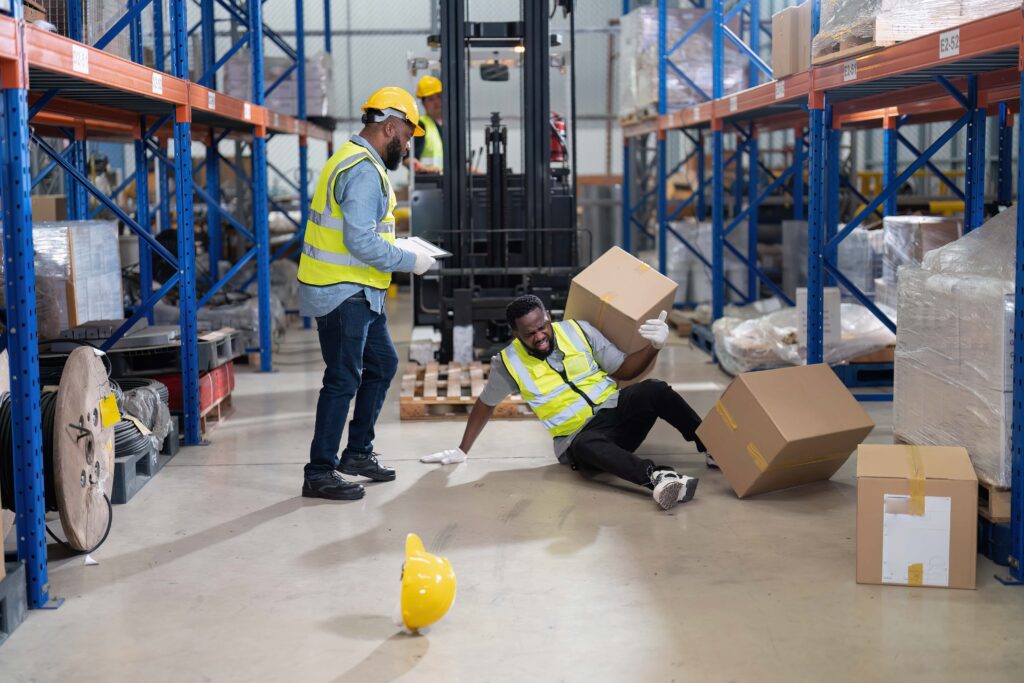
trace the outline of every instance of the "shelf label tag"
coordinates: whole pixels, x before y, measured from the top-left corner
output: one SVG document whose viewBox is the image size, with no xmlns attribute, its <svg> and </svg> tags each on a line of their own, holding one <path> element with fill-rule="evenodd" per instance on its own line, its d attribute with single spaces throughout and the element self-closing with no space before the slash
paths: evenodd
<svg viewBox="0 0 1024 683">
<path fill-rule="evenodd" d="M 944 59 L 960 55 L 960 29 L 956 28 L 951 30 L 941 33 L 939 37 L 939 58 Z"/>
<path fill-rule="evenodd" d="M 843 63 L 843 78 L 844 82 L 853 81 L 857 79 L 857 64 L 856 59 Z"/>
<path fill-rule="evenodd" d="M 152 94 L 163 95 L 163 87 L 162 74 L 155 72 L 152 75 Z"/>
<path fill-rule="evenodd" d="M 775 99 L 778 100 L 785 98 L 785 82 L 780 80 L 775 82 Z"/>
<path fill-rule="evenodd" d="M 276 112 L 274 112 L 274 118 L 273 116 L 274 123 L 274 127 L 276 128 L 280 128 L 279 114 Z"/>
<path fill-rule="evenodd" d="M 72 67 L 74 72 L 84 74 L 89 74 L 89 53 L 87 47 L 80 45 L 72 45 Z"/>
<path fill-rule="evenodd" d="M 216 96 L 214 92 L 208 91 L 207 97 L 208 101 L 208 108 L 212 111 L 216 111 Z"/>
<path fill-rule="evenodd" d="M 734 96 L 729 98 L 729 109 L 730 113 L 737 111 L 737 98 Z"/>
<path fill-rule="evenodd" d="M 699 120 L 700 118 L 700 106 L 699 105 L 695 106 L 694 105 L 692 112 L 693 118 Z"/>
<path fill-rule="evenodd" d="M 250 103 L 246 102 L 243 106 L 244 118 L 247 120 L 251 120 L 252 114 L 251 107 Z"/>
</svg>

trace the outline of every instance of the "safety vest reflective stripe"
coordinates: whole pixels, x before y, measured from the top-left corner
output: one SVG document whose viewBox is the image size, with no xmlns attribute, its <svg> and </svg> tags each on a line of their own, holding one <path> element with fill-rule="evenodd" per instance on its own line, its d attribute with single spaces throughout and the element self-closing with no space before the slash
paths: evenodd
<svg viewBox="0 0 1024 683">
<path fill-rule="evenodd" d="M 424 115 L 420 119 L 425 131 L 423 150 L 419 161 L 423 164 L 439 168 L 443 168 L 443 144 L 439 130 L 435 122 L 428 115 Z"/>
<path fill-rule="evenodd" d="M 309 220 L 316 224 L 317 226 L 332 230 L 340 231 L 344 231 L 344 219 L 326 215 L 321 212 L 310 209 L 309 214 Z M 380 222 L 375 225 L 375 231 L 379 234 L 391 234 L 395 232 L 395 222 Z"/>
<path fill-rule="evenodd" d="M 502 351 L 502 356 L 513 375 L 523 384 L 525 389 L 538 398 L 542 398 L 540 389 L 538 388 L 531 375 L 516 352 L 511 346 Z"/>
<path fill-rule="evenodd" d="M 573 419 L 582 412 L 588 410 L 589 406 L 584 398 L 581 397 L 568 407 L 553 417 L 548 419 L 542 420 L 542 424 L 549 429 L 561 426 Z"/>
<path fill-rule="evenodd" d="M 340 254 L 317 248 L 305 242 L 302 249 L 303 254 L 319 261 L 339 266 L 362 267 L 370 267 L 351 254 Z"/>
<path fill-rule="evenodd" d="M 602 394 L 614 385 L 614 380 L 606 376 L 605 378 L 585 392 L 592 402 L 597 403 Z"/>
</svg>

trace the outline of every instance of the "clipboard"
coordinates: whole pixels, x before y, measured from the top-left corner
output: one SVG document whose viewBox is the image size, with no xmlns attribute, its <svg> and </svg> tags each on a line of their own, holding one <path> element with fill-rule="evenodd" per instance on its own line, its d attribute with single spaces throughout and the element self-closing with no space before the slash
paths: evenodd
<svg viewBox="0 0 1024 683">
<path fill-rule="evenodd" d="M 416 236 L 406 238 L 399 238 L 395 240 L 395 246 L 430 256 L 436 259 L 444 258 L 452 256 L 451 252 L 447 251 L 428 241 Z"/>
</svg>

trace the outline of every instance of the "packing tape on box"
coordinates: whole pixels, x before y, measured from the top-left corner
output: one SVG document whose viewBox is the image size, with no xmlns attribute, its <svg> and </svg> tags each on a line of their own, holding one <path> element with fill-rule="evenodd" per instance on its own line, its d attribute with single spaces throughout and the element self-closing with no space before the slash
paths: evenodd
<svg viewBox="0 0 1024 683">
<path fill-rule="evenodd" d="M 769 465 L 767 461 L 753 442 L 748 442 L 746 449 L 749 456 L 761 472 L 772 471 L 779 471 L 812 465 L 825 463 L 846 458 L 849 456 L 849 452 L 841 452 L 827 455 L 813 460 L 790 463 Z"/>
<path fill-rule="evenodd" d="M 908 580 L 907 585 L 912 586 L 923 586 L 923 563 L 915 563 L 908 566 Z"/>
<path fill-rule="evenodd" d="M 721 401 L 717 401 L 715 405 L 715 409 L 732 432 L 737 430 L 737 424 L 727 409 Z"/>
<path fill-rule="evenodd" d="M 909 514 L 915 516 L 923 516 L 925 513 L 925 482 L 924 467 L 919 450 L 917 446 L 909 446 L 910 451 L 911 469 L 911 474 L 909 482 L 910 493 L 909 510 Z"/>
</svg>

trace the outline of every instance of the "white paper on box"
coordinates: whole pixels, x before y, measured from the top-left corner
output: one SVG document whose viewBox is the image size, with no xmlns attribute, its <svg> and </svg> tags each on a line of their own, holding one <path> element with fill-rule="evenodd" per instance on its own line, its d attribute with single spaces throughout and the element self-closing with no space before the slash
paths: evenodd
<svg viewBox="0 0 1024 683">
<path fill-rule="evenodd" d="M 922 565 L 922 585 L 945 587 L 949 585 L 949 572 L 951 497 L 926 496 L 924 515 L 909 515 L 910 496 L 904 495 L 884 494 L 882 566 L 882 583 L 909 585 L 909 568 L 914 565 Z"/>
</svg>

